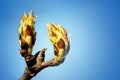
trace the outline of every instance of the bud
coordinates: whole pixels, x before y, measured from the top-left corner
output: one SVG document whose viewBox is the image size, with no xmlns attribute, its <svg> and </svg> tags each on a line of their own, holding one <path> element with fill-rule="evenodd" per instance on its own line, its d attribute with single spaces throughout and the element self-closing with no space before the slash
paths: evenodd
<svg viewBox="0 0 120 80">
<path fill-rule="evenodd" d="M 55 25 L 51 23 L 49 23 L 48 25 L 47 23 L 48 34 L 51 42 L 53 43 L 54 47 L 54 52 L 55 58 L 54 56 L 55 62 L 56 63 L 57 63 L 63 59 L 64 59 L 66 55 L 69 51 L 69 47 L 70 47 L 69 41 L 67 35 L 67 31 L 60 25 Z"/>
<path fill-rule="evenodd" d="M 36 38 L 36 34 L 34 25 L 35 23 L 35 17 L 32 11 L 28 14 L 24 13 L 22 17 L 21 23 L 19 29 L 19 42 L 21 49 L 20 53 L 21 52 L 22 55 L 22 51 L 24 53 L 23 56 L 26 55 L 31 55 L 32 51 Z"/>
</svg>

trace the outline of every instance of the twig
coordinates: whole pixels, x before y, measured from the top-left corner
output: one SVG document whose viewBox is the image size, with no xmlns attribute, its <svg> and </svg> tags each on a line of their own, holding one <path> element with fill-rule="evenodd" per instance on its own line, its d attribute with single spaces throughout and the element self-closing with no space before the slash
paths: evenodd
<svg viewBox="0 0 120 80">
<path fill-rule="evenodd" d="M 62 60 L 57 63 L 55 63 L 54 59 L 48 60 L 49 61 L 44 61 L 46 48 L 43 48 L 42 50 L 38 52 L 33 56 L 34 55 L 24 57 L 25 59 L 25 63 L 26 61 L 27 67 L 25 69 L 24 73 L 20 79 L 21 80 L 30 80 L 39 72 L 43 69 L 47 67 L 53 66 L 57 66 L 64 62 L 64 59 Z"/>
</svg>

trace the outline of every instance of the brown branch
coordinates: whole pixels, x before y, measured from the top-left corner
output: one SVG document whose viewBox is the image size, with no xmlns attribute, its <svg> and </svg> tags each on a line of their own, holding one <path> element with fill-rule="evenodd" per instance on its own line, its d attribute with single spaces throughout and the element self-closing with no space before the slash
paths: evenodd
<svg viewBox="0 0 120 80">
<path fill-rule="evenodd" d="M 34 56 L 32 55 L 24 57 L 25 59 L 25 63 L 26 61 L 27 67 L 25 69 L 24 73 L 20 79 L 21 80 L 31 80 L 31 78 L 32 78 L 39 72 L 43 69 L 47 67 L 53 66 L 57 66 L 64 62 L 64 59 L 63 59 L 57 63 L 55 63 L 54 59 L 48 60 L 49 61 L 44 61 L 46 48 L 43 48 L 41 51 L 37 52 Z"/>
</svg>

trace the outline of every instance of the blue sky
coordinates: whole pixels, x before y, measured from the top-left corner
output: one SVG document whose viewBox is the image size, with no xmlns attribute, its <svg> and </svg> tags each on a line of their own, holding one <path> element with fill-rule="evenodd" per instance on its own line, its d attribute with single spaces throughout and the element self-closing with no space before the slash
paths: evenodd
<svg viewBox="0 0 120 80">
<path fill-rule="evenodd" d="M 47 60 L 51 59 L 54 55 L 53 54 L 53 48 L 52 43 L 50 43 L 49 39 L 47 34 L 46 23 L 51 22 L 55 23 L 56 24 L 61 24 L 68 31 L 68 35 L 70 40 L 71 48 L 69 53 L 66 58 L 65 62 L 59 66 L 55 67 L 50 67 L 43 70 L 35 76 L 32 80 L 87 80 L 120 80 L 120 1 L 118 0 L 108 0 L 110 1 L 104 0 L 50 0 L 1 0 L 0 3 L 0 32 L 1 36 L 0 41 L 0 79 L 3 80 L 18 80 L 21 76 L 23 73 L 26 66 L 24 60 L 19 53 L 18 34 L 18 30 L 20 23 L 21 17 L 24 12 L 29 13 L 30 10 L 33 10 L 35 15 L 37 16 L 35 27 L 35 28 L 37 32 L 37 38 L 36 43 L 34 47 L 33 54 L 39 50 L 40 50 L 45 47 L 47 47 L 48 48 L 46 52 L 46 60 Z"/>
</svg>

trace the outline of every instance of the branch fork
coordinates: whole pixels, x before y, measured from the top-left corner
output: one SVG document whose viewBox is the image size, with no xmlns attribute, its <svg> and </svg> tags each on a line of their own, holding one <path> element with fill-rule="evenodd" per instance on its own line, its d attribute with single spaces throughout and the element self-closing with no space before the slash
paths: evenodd
<svg viewBox="0 0 120 80">
<path fill-rule="evenodd" d="M 25 69 L 24 73 L 20 79 L 21 80 L 31 80 L 32 76 L 33 77 L 43 69 L 47 67 L 53 66 L 57 66 L 62 63 L 63 63 L 64 59 L 57 63 L 55 63 L 54 59 L 48 60 L 49 61 L 44 61 L 45 56 L 45 52 L 47 48 L 43 48 L 40 52 L 39 50 L 35 55 L 28 56 L 23 58 L 25 58 L 25 63 L 26 61 L 27 67 Z"/>
</svg>

